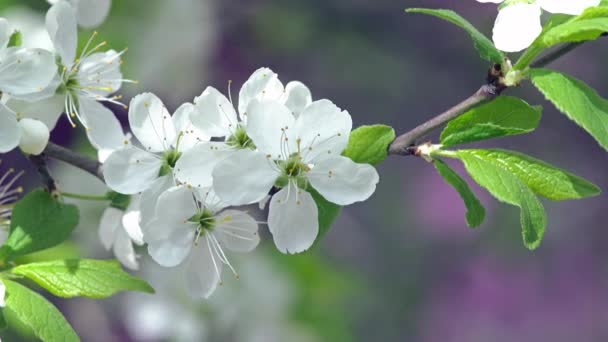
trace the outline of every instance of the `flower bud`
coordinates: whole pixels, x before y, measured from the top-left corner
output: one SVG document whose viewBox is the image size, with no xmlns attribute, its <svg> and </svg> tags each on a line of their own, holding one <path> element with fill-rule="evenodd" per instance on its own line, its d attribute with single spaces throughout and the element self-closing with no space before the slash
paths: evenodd
<svg viewBox="0 0 608 342">
<path fill-rule="evenodd" d="M 19 125 L 21 136 L 19 146 L 23 152 L 27 154 L 38 155 L 43 151 L 48 143 L 50 135 L 48 127 L 40 121 L 32 119 L 26 118 L 19 121 Z"/>
</svg>

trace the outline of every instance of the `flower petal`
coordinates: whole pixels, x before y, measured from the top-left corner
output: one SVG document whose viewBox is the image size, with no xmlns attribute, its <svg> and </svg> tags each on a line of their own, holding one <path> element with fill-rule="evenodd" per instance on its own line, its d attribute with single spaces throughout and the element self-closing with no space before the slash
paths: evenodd
<svg viewBox="0 0 608 342">
<path fill-rule="evenodd" d="M 216 89 L 212 87 L 207 87 L 203 93 L 194 100 L 196 110 L 191 117 L 193 123 L 200 131 L 209 136 L 214 137 L 222 137 L 231 135 L 236 129 L 238 122 L 235 110 L 233 106 L 227 98 Z"/>
<path fill-rule="evenodd" d="M 157 231 L 161 229 L 166 230 L 167 236 L 157 240 L 147 240 L 148 246 L 148 251 L 153 260 L 157 262 L 160 265 L 166 267 L 173 267 L 178 265 L 183 262 L 191 251 L 195 235 L 195 230 L 186 225 L 174 226 L 170 226 L 163 224 L 156 220 L 151 223 L 151 225 L 162 224 L 162 227 L 156 227 L 153 229 Z"/>
<path fill-rule="evenodd" d="M 0 91 L 4 92 L 16 98 L 20 98 L 20 96 L 29 96 L 34 93 L 43 91 L 51 82 L 57 73 L 57 68 L 54 57 L 50 52 L 40 49 L 34 49 L 13 47 L 0 51 Z"/>
<path fill-rule="evenodd" d="M 590 7 L 594 7 L 600 4 L 601 0 L 541 0 L 537 0 L 538 5 L 539 5 L 546 11 L 553 13 L 559 13 L 573 15 L 579 15 L 586 9 Z"/>
<path fill-rule="evenodd" d="M 203 188 L 212 186 L 213 182 L 212 177 L 213 170 L 216 165 L 235 151 L 224 143 L 218 142 L 207 142 L 205 143 L 200 143 L 183 153 L 176 163 L 174 170 L 175 177 L 178 182 L 195 187 Z"/>
<path fill-rule="evenodd" d="M 9 100 L 7 104 L 19 117 L 23 118 L 25 117 L 39 120 L 45 124 L 50 130 L 54 129 L 58 120 L 63 113 L 65 96 L 63 95 L 55 95 L 39 101 L 31 102 L 24 101 L 13 99 Z"/>
<path fill-rule="evenodd" d="M 11 34 L 12 34 L 10 25 L 9 25 L 8 21 L 4 18 L 0 18 L 0 49 L 2 49 L 6 48 L 9 42 Z"/>
<path fill-rule="evenodd" d="M 128 210 L 122 217 L 122 225 L 125 231 L 128 235 L 130 239 L 134 243 L 138 245 L 143 245 L 144 243 L 143 238 L 143 234 L 139 223 L 140 221 L 140 210 Z"/>
<path fill-rule="evenodd" d="M 296 121 L 294 130 L 300 142 L 299 150 L 301 150 L 305 161 L 310 161 L 322 155 L 340 155 L 347 146 L 352 125 L 352 120 L 350 115 L 347 111 L 343 111 L 328 100 L 320 100 L 314 102 L 304 109 Z"/>
<path fill-rule="evenodd" d="M 129 121 L 132 132 L 142 144 L 146 150 L 153 152 L 159 152 L 169 150 L 177 138 L 175 126 L 169 113 L 160 99 L 155 95 L 151 93 L 142 93 L 131 100 L 129 108 Z"/>
<path fill-rule="evenodd" d="M 182 226 L 189 227 L 193 224 L 189 221 L 198 211 L 193 192 L 185 186 L 176 186 L 167 190 L 160 195 L 156 204 L 155 217 L 158 221 L 160 228 L 162 225 L 178 227 Z M 142 227 L 145 240 L 158 240 L 167 238 L 169 233 L 164 229 L 157 231 L 151 230 L 146 226 Z"/>
<path fill-rule="evenodd" d="M 279 175 L 278 171 L 273 168 L 274 162 L 261 153 L 249 150 L 239 150 L 217 164 L 212 173 L 213 181 L 213 187 L 218 196 L 226 203 L 232 205 L 244 205 L 258 202 L 264 198 L 273 186 Z"/>
<path fill-rule="evenodd" d="M 253 73 L 250 77 L 243 85 L 239 94 L 239 102 L 238 109 L 240 114 L 241 120 L 246 121 L 246 117 L 249 110 L 248 108 L 251 102 L 255 100 L 260 101 L 275 101 L 280 99 L 284 91 L 283 85 L 278 78 L 278 75 L 268 68 L 260 68 Z"/>
<path fill-rule="evenodd" d="M 317 163 L 308 177 L 310 183 L 324 198 L 333 203 L 340 205 L 347 205 L 368 199 L 374 192 L 379 181 L 379 176 L 375 168 L 368 164 L 360 164 L 356 163 L 350 159 L 342 156 L 333 156 L 322 160 Z"/>
<path fill-rule="evenodd" d="M 295 117 L 298 117 L 301 112 L 309 105 L 312 103 L 312 96 L 310 91 L 308 87 L 302 83 L 298 81 L 292 81 L 287 84 L 285 88 L 285 104 L 292 112 Z"/>
<path fill-rule="evenodd" d="M 0 103 L 0 153 L 5 153 L 10 151 L 17 147 L 19 143 L 20 137 L 20 131 L 16 117 L 15 113 L 8 108 L 4 104 Z"/>
<path fill-rule="evenodd" d="M 80 115 L 86 128 L 87 135 L 92 145 L 99 150 L 116 150 L 125 146 L 125 142 L 128 141 L 123 131 L 121 124 L 112 111 L 100 103 L 90 98 L 84 97 L 79 98 Z"/>
<path fill-rule="evenodd" d="M 20 135 L 19 146 L 21 150 L 27 154 L 38 155 L 43 152 L 49 142 L 50 134 L 48 127 L 40 121 L 27 118 L 23 118 L 18 123 L 20 131 Z"/>
<path fill-rule="evenodd" d="M 121 61 L 120 59 L 121 53 L 109 49 L 108 51 L 95 53 L 83 58 L 80 62 L 77 76 L 80 87 L 87 90 L 95 99 L 99 99 L 117 91 L 121 88 L 123 76 L 120 70 Z"/>
<path fill-rule="evenodd" d="M 199 245 L 194 247 L 188 262 L 186 270 L 186 278 L 188 291 L 192 297 L 208 298 L 215 290 L 220 282 L 221 268 L 221 263 L 218 257 L 213 255 L 206 240 L 208 239 L 205 235 L 204 240 L 199 241 Z"/>
<path fill-rule="evenodd" d="M 141 150 L 132 146 L 127 146 L 112 153 L 107 159 L 103 165 L 103 174 L 107 185 L 113 190 L 123 194 L 134 194 L 147 190 L 159 176 L 160 169 L 162 165 L 162 161 L 153 154 Z"/>
<path fill-rule="evenodd" d="M 290 153 L 297 152 L 289 147 L 289 145 L 295 146 L 295 142 L 289 139 L 294 128 L 295 118 L 289 109 L 281 103 L 274 101 L 269 101 L 261 102 L 255 101 L 250 104 L 249 109 L 248 120 L 246 129 L 249 136 L 260 151 L 273 157 L 279 159 L 286 159 Z"/>
<path fill-rule="evenodd" d="M 139 206 L 140 212 L 140 226 L 143 227 L 152 220 L 153 220 L 156 214 L 156 206 L 160 195 L 170 188 L 176 185 L 172 175 L 166 175 L 155 180 L 146 190 L 142 192 Z"/>
<path fill-rule="evenodd" d="M 202 142 L 206 142 L 210 140 L 210 136 L 206 135 L 193 125 L 191 118 L 196 109 L 192 103 L 184 103 L 176 110 L 172 118 L 177 132 L 182 137 L 179 137 L 179 144 L 178 149 L 185 152 L 197 144 Z"/>
<path fill-rule="evenodd" d="M 70 68 L 75 60 L 77 45 L 77 28 L 76 13 L 73 7 L 68 2 L 60 1 L 50 7 L 46 15 L 46 24 L 47 30 L 57 52 L 61 58 L 63 63 L 66 67 Z"/>
<path fill-rule="evenodd" d="M 537 4 L 515 3 L 517 4 L 509 5 L 500 10 L 493 29 L 493 39 L 497 49 L 507 52 L 518 52 L 529 47 L 540 34 L 542 31 L 541 18 L 541 7 Z"/>
<path fill-rule="evenodd" d="M 115 234 L 121 223 L 121 221 L 125 211 L 112 207 L 107 207 L 104 211 L 101 218 L 98 231 L 98 235 L 102 244 L 107 251 L 113 246 Z"/>
<path fill-rule="evenodd" d="M 77 3 L 77 11 L 78 23 L 81 27 L 86 28 L 93 28 L 98 26 L 102 24 L 108 15 L 110 10 L 111 4 L 111 0 L 79 0 Z"/>
<path fill-rule="evenodd" d="M 216 224 L 214 234 L 224 246 L 230 250 L 236 252 L 251 252 L 259 243 L 260 239 L 258 233 L 258 224 L 256 220 L 245 212 L 234 210 L 225 210 L 216 216 Z"/>
<path fill-rule="evenodd" d="M 310 194 L 290 184 L 273 196 L 270 202 L 268 221 L 268 227 L 273 236 L 276 247 L 283 253 L 293 254 L 303 252 L 312 246 L 318 234 L 319 229 L 318 222 L 318 211 L 316 203 Z"/>
<path fill-rule="evenodd" d="M 125 230 L 121 228 L 116 230 L 115 239 L 113 246 L 113 251 L 114 255 L 119 262 L 126 267 L 132 270 L 138 270 L 139 266 L 138 257 L 135 251 L 131 240 L 129 236 Z"/>
</svg>

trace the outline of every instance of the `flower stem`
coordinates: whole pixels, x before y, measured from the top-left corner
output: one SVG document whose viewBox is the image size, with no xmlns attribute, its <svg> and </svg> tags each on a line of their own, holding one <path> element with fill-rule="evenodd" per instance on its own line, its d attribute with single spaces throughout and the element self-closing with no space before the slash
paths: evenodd
<svg viewBox="0 0 608 342">
<path fill-rule="evenodd" d="M 105 195 L 101 196 L 93 195 L 88 195 L 80 194 L 65 192 L 61 192 L 61 195 L 65 197 L 83 200 L 98 201 L 109 201 L 110 199 Z"/>
</svg>

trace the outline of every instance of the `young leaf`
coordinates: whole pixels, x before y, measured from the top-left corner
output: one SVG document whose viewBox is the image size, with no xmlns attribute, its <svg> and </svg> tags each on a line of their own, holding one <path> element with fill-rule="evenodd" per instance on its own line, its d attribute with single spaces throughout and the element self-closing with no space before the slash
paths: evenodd
<svg viewBox="0 0 608 342">
<path fill-rule="evenodd" d="M 450 146 L 493 138 L 528 133 L 537 128 L 541 118 L 542 108 L 539 106 L 531 106 L 524 101 L 514 97 L 502 96 L 491 102 L 472 109 L 449 123 L 441 135 L 441 143 L 445 146 Z"/>
<path fill-rule="evenodd" d="M 6 287 L 6 310 L 10 311 L 20 322 L 31 329 L 37 337 L 43 341 L 81 341 L 73 329 L 56 307 L 39 294 L 13 281 L 2 279 Z"/>
<path fill-rule="evenodd" d="M 519 178 L 535 193 L 549 199 L 556 200 L 579 199 L 598 195 L 601 191 L 597 186 L 586 180 L 571 173 L 524 154 L 512 151 L 493 149 L 495 150 L 461 150 L 457 152 L 461 156 L 465 154 L 485 161 L 503 169 L 513 174 Z"/>
<path fill-rule="evenodd" d="M 55 246 L 66 240 L 77 225 L 79 220 L 79 213 L 77 207 L 73 205 L 67 205 L 59 202 L 50 194 L 42 190 L 35 190 L 18 202 L 13 209 L 9 236 L 5 244 L 0 250 L 0 258 L 9 259 Z"/>
<path fill-rule="evenodd" d="M 477 227 L 482 223 L 485 217 L 485 209 L 480 202 L 473 191 L 470 188 L 464 179 L 463 179 L 443 161 L 439 159 L 433 160 L 436 168 L 445 181 L 455 189 L 463 200 L 467 209 L 466 217 L 468 225 L 472 228 Z"/>
<path fill-rule="evenodd" d="M 395 132 L 393 128 L 385 125 L 374 125 L 370 126 L 362 126 L 351 132 L 349 143 L 343 155 L 348 157 L 358 163 L 366 163 L 376 165 L 385 160 L 388 154 L 388 148 L 395 138 Z"/>
<path fill-rule="evenodd" d="M 22 44 L 22 33 L 19 31 L 15 31 L 10 35 L 9 39 L 9 43 L 8 41 L 7 47 L 20 47 Z"/>
<path fill-rule="evenodd" d="M 120 291 L 136 291 L 150 293 L 154 293 L 154 289 L 144 280 L 134 277 L 124 271 L 118 262 L 111 260 L 72 259 L 26 264 L 13 268 L 12 273 L 30 278 L 42 287 L 57 296 L 67 298 L 82 296 L 96 299 L 109 297 Z"/>
<path fill-rule="evenodd" d="M 505 55 L 494 46 L 493 42 L 480 32 L 468 21 L 456 13 L 450 10 L 438 9 L 410 8 L 412 9 L 406 9 L 406 12 L 411 13 L 418 13 L 430 15 L 437 17 L 450 22 L 464 29 L 472 38 L 479 53 L 482 58 L 491 62 L 499 64 L 503 63 Z"/>
<path fill-rule="evenodd" d="M 533 69 L 529 71 L 533 83 L 544 95 L 549 100 L 563 113 L 592 135 L 603 148 L 608 150 L 608 101 L 599 96 L 596 91 L 581 81 L 559 72 L 546 69 Z"/>
<path fill-rule="evenodd" d="M 588 9 L 583 13 L 560 25 L 555 25 L 541 35 L 536 43 L 545 48 L 555 45 L 568 42 L 578 42 L 597 39 L 603 32 L 608 32 L 608 8 L 602 7 L 593 7 Z"/>
<path fill-rule="evenodd" d="M 521 181 L 517 176 L 494 164 L 466 151 L 456 151 L 456 156 L 462 160 L 468 172 L 475 181 L 481 186 L 487 189 L 494 197 L 503 202 L 520 207 L 521 211 L 521 220 L 523 240 L 526 247 L 532 250 L 537 248 L 540 244 L 544 235 L 546 227 L 546 217 L 544 209 L 541 203 L 528 186 Z"/>
</svg>

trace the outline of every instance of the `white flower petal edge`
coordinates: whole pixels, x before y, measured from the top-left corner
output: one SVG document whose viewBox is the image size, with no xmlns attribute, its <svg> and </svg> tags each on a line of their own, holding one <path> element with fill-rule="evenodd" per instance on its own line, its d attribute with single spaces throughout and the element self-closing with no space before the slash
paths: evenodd
<svg viewBox="0 0 608 342">
<path fill-rule="evenodd" d="M 242 253 L 249 252 L 255 249 L 259 243 L 260 239 L 258 233 L 258 224 L 256 220 L 246 213 L 235 210 L 225 210 L 216 216 L 216 221 L 215 234 L 220 242 L 233 252 L 238 252 Z"/>
<path fill-rule="evenodd" d="M 303 252 L 312 246 L 318 234 L 319 229 L 318 222 L 318 209 L 314 200 L 309 193 L 295 187 L 290 184 L 272 197 L 269 208 L 268 226 L 276 246 L 281 252 L 293 254 Z"/>
<path fill-rule="evenodd" d="M 77 11 L 78 23 L 81 27 L 86 28 L 92 28 L 96 27 L 100 25 L 104 22 L 108 15 L 110 11 L 111 5 L 111 0 L 77 0 Z"/>
<path fill-rule="evenodd" d="M 239 150 L 217 164 L 212 173 L 213 181 L 213 188 L 221 199 L 229 205 L 244 205 L 258 202 L 265 198 L 279 176 L 279 172 L 276 168 L 274 162 L 262 153 L 249 150 Z"/>
<path fill-rule="evenodd" d="M 83 122 L 88 128 L 86 131 L 91 144 L 98 150 L 115 150 L 119 149 L 127 144 L 128 140 L 123 131 L 121 124 L 112 111 L 100 103 L 89 98 L 79 97 L 80 111 Z"/>
<path fill-rule="evenodd" d="M 200 143 L 209 141 L 211 136 L 205 134 L 193 125 L 192 118 L 197 112 L 197 111 L 194 105 L 190 103 L 184 103 L 174 112 L 173 119 L 174 125 L 178 133 L 179 147 L 178 145 L 180 151 L 186 151 Z"/>
<path fill-rule="evenodd" d="M 174 172 L 176 180 L 180 183 L 201 188 L 210 187 L 213 185 L 212 174 L 214 167 L 220 162 L 234 152 L 231 148 L 224 143 L 218 142 L 206 142 L 199 144 L 184 152 L 177 162 L 175 166 Z"/>
<path fill-rule="evenodd" d="M 109 250 L 112 246 L 114 242 L 115 231 L 118 229 L 124 213 L 122 210 L 111 207 L 107 207 L 104 211 L 100 220 L 100 223 L 98 231 L 98 235 L 102 244 L 106 250 Z"/>
<path fill-rule="evenodd" d="M 50 135 L 48 127 L 40 121 L 28 118 L 24 118 L 18 122 L 20 133 L 19 147 L 25 154 L 38 155 L 43 152 L 49 141 Z"/>
<path fill-rule="evenodd" d="M 20 139 L 20 131 L 17 119 L 16 114 L 7 107 L 0 102 L 0 153 L 5 153 L 10 151 L 17 147 L 19 143 Z"/>
<path fill-rule="evenodd" d="M 202 132 L 208 136 L 219 137 L 229 136 L 234 133 L 238 125 L 237 115 L 233 106 L 227 98 L 216 89 L 212 87 L 207 87 L 200 96 L 196 97 L 194 101 L 196 111 L 191 115 L 192 123 Z"/>
<path fill-rule="evenodd" d="M 162 102 L 157 96 L 151 93 L 142 93 L 133 98 L 130 103 L 129 110 L 129 121 L 132 132 L 146 149 L 151 152 L 161 152 L 170 149 L 175 143 L 177 136 L 175 127 L 171 116 Z"/>
<path fill-rule="evenodd" d="M 537 4 L 541 6 L 544 10 L 553 13 L 559 13 L 573 15 L 578 15 L 588 8 L 592 7 L 597 6 L 601 3 L 601 0 L 537 0 Z"/>
<path fill-rule="evenodd" d="M 272 158 L 278 159 L 287 157 L 291 153 L 296 153 L 295 141 L 289 139 L 294 129 L 295 119 L 290 110 L 282 104 L 276 101 L 267 101 L 263 102 L 257 101 L 253 101 L 249 107 L 249 115 L 246 129 L 249 136 L 259 150 L 265 154 L 271 155 Z"/>
<path fill-rule="evenodd" d="M 57 52 L 62 59 L 62 63 L 69 68 L 74 62 L 76 56 L 77 46 L 77 25 L 75 9 L 66 1 L 59 1 L 50 8 L 46 15 L 46 27 L 52 41 Z"/>
<path fill-rule="evenodd" d="M 138 256 L 135 251 L 133 245 L 132 241 L 130 237 L 124 229 L 118 229 L 115 234 L 115 238 L 112 249 L 114 255 L 121 264 L 128 268 L 132 270 L 138 270 L 139 268 Z"/>
<path fill-rule="evenodd" d="M 495 44 L 498 49 L 506 52 L 518 52 L 523 50 L 530 46 L 542 31 L 542 27 L 540 18 L 542 12 L 540 6 L 536 4 L 517 3 L 512 5 L 507 6 L 500 10 L 493 29 L 493 39 Z"/>
<path fill-rule="evenodd" d="M 209 298 L 215 290 L 220 282 L 222 268 L 218 266 L 215 260 L 219 257 L 212 255 L 211 243 L 206 236 L 200 241 L 199 245 L 194 247 L 188 261 L 186 269 L 186 282 L 188 291 L 191 296 L 199 298 Z"/>
<path fill-rule="evenodd" d="M 292 81 L 287 84 L 285 88 L 285 92 L 284 97 L 285 105 L 292 111 L 293 115 L 297 117 L 306 107 L 312 103 L 312 96 L 311 92 L 307 86 L 302 83 L 298 81 Z"/>
<path fill-rule="evenodd" d="M 146 225 L 153 220 L 156 213 L 156 207 L 159 197 L 167 190 L 176 185 L 172 175 L 165 175 L 154 180 L 145 191 L 142 192 L 139 205 L 140 214 L 139 221 L 142 227 Z"/>
<path fill-rule="evenodd" d="M 284 86 L 278 78 L 278 75 L 268 68 L 260 68 L 253 73 L 250 77 L 243 85 L 239 93 L 238 111 L 242 121 L 247 121 L 247 117 L 250 103 L 254 101 L 277 101 L 283 96 L 284 90 Z"/>
<path fill-rule="evenodd" d="M 127 146 L 112 153 L 106 160 L 102 168 L 105 181 L 108 186 L 113 190 L 123 194 L 135 194 L 146 190 L 158 178 L 163 161 L 159 157 L 132 146 Z"/>
<path fill-rule="evenodd" d="M 0 60 L 2 63 L 0 69 L 0 91 L 4 92 L 12 97 L 30 100 L 29 96 L 33 93 L 39 92 L 45 89 L 51 82 L 57 72 L 57 68 L 53 54 L 45 50 L 12 47 L 0 51 Z"/>
<path fill-rule="evenodd" d="M 316 190 L 326 199 L 330 202 L 340 205 L 348 205 L 368 199 L 374 192 L 379 181 L 379 176 L 375 168 L 368 164 L 359 164 L 354 162 L 350 159 L 342 156 L 331 156 L 316 163 L 308 178 L 312 186 Z"/>
</svg>

